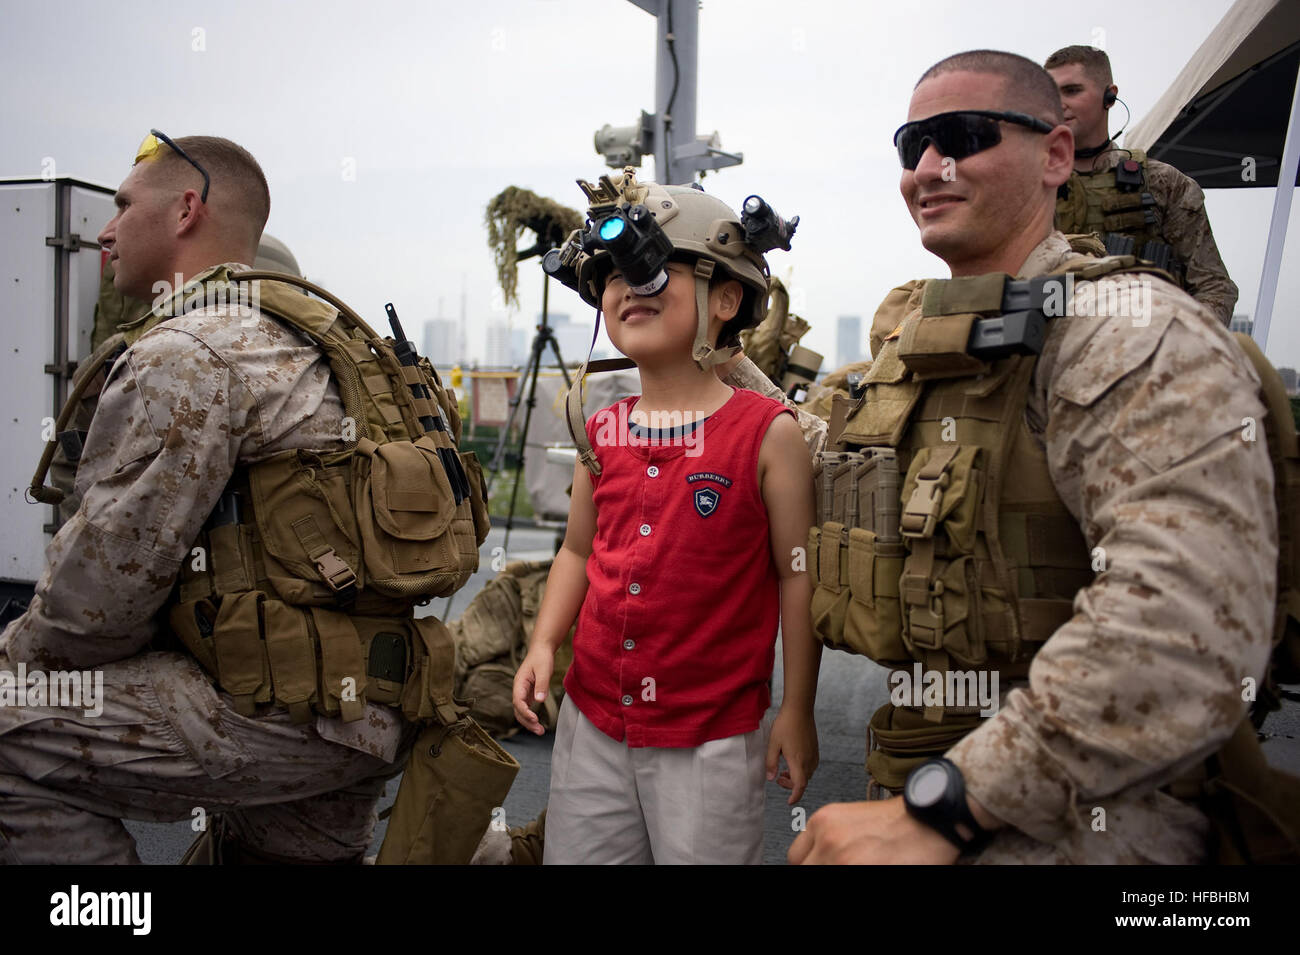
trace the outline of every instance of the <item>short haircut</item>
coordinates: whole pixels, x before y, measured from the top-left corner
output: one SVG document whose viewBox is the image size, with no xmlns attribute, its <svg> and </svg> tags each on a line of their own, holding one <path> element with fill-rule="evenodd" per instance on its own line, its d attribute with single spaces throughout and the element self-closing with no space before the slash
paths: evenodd
<svg viewBox="0 0 1300 955">
<path fill-rule="evenodd" d="M 269 216 L 270 206 L 269 188 L 264 173 L 256 160 L 246 149 L 227 139 L 208 136 L 188 136 L 174 139 L 176 145 L 207 171 L 211 179 L 209 202 L 216 194 L 222 203 L 238 210 L 248 223 L 255 227 L 255 240 L 259 238 Z M 166 177 L 199 176 L 196 169 L 163 143 L 159 151 L 159 172 Z"/>
<path fill-rule="evenodd" d="M 1044 63 L 1044 68 L 1048 70 L 1078 63 L 1083 66 L 1085 74 L 1097 82 L 1103 90 L 1113 84 L 1113 77 L 1109 57 L 1104 51 L 1090 46 L 1078 45 L 1071 45 L 1058 50 L 1050 55 Z"/>
<path fill-rule="evenodd" d="M 953 55 L 938 62 L 925 72 L 917 83 L 917 87 L 929 79 L 952 72 L 971 72 L 997 75 L 1007 79 L 1003 105 L 1006 109 L 1025 113 L 1055 125 L 1063 123 L 1064 118 L 1059 89 L 1045 69 L 1033 61 L 1014 53 L 992 50 L 974 50 Z"/>
</svg>

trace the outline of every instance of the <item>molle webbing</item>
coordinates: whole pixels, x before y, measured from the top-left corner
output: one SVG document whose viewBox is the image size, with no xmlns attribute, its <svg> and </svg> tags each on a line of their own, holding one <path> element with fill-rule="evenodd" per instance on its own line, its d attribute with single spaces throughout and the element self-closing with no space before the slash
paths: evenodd
<svg viewBox="0 0 1300 955">
<path fill-rule="evenodd" d="M 435 618 L 368 616 L 342 613 L 319 607 L 294 607 L 258 590 L 225 596 L 216 610 L 211 600 L 183 601 L 172 605 L 168 619 L 174 633 L 222 689 L 231 694 L 237 711 L 243 716 L 255 716 L 259 705 L 279 704 L 287 708 L 295 722 L 307 722 L 315 712 L 352 721 L 362 718 L 367 702 L 401 707 L 408 719 L 454 723 L 469 710 L 454 699 L 454 645 L 446 628 Z"/>
<path fill-rule="evenodd" d="M 1121 270 L 1155 272 L 1126 257 L 1068 259 L 1062 272 L 1025 281 L 998 274 L 903 286 L 891 293 L 872 327 L 877 350 L 860 399 L 837 396 L 830 439 L 836 451 L 821 455 L 817 467 L 822 510 L 809 538 L 809 567 L 816 577 L 813 605 L 814 630 L 827 645 L 867 655 L 886 666 L 908 671 L 915 663 L 947 680 L 998 676 L 1003 695 L 1011 681 L 1026 678 L 1035 651 L 1073 616 L 1073 596 L 1094 579 L 1090 555 L 1080 529 L 1054 488 L 1044 453 L 1024 422 L 1041 341 L 1007 339 L 1013 347 L 972 355 L 967 349 L 989 338 L 987 328 L 1011 327 L 1011 316 L 1035 312 L 1042 325 L 1063 311 L 1075 280 L 1095 279 Z M 980 707 L 949 698 L 916 706 L 913 698 L 899 708 L 889 703 L 872 718 L 869 767 L 876 782 L 896 789 L 919 761 L 941 754 L 981 722 Z M 864 496 L 878 493 L 880 482 L 857 483 L 869 455 L 899 473 L 897 543 L 885 512 Z"/>
<path fill-rule="evenodd" d="M 1146 157 L 1142 152 L 1133 150 L 1128 157 L 1139 162 L 1138 180 L 1122 188 L 1116 173 L 1117 167 L 1089 174 L 1074 173 L 1062 189 L 1056 207 L 1056 227 L 1066 233 L 1095 233 L 1099 235 L 1125 236 L 1137 240 L 1163 242 L 1160 212 L 1154 198 L 1146 188 Z"/>
</svg>

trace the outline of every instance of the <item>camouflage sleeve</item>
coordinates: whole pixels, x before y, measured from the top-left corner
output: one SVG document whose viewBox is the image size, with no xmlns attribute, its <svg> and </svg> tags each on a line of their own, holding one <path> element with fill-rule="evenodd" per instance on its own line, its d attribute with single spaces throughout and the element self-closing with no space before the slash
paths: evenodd
<svg viewBox="0 0 1300 955">
<path fill-rule="evenodd" d="M 1210 309 L 1225 326 L 1229 325 L 1238 296 L 1238 288 L 1230 278 L 1216 245 L 1205 208 L 1203 192 L 1196 182 L 1169 165 L 1153 161 L 1147 161 L 1148 187 L 1163 213 L 1162 233 L 1185 268 L 1185 283 L 1188 293 Z"/>
<path fill-rule="evenodd" d="M 827 439 L 827 422 L 815 415 L 801 409 L 782 392 L 748 357 L 744 357 L 723 381 L 733 387 L 746 389 L 781 402 L 794 412 L 811 455 L 823 450 Z"/>
<path fill-rule="evenodd" d="M 165 602 L 180 568 L 210 511 L 232 474 L 240 441 L 258 416 L 247 392 L 222 358 L 184 332 L 162 326 L 140 340 L 114 367 L 95 414 L 75 484 L 82 506 L 54 538 L 47 551 L 47 564 L 28 612 L 12 624 L 4 638 L 10 659 L 50 668 L 85 667 L 125 658 L 145 647 L 154 634 L 152 617 Z"/>
<path fill-rule="evenodd" d="M 1277 532 L 1272 470 L 1262 430 L 1254 430 L 1264 414 L 1253 372 L 1228 335 L 1168 283 L 1154 281 L 1147 324 L 1128 318 L 1058 318 L 1036 374 L 1036 388 L 1047 409 L 1043 438 L 1053 483 L 1083 530 L 1099 574 L 1074 600 L 1074 617 L 1055 632 L 1032 661 L 1028 687 L 1009 692 L 999 712 L 948 753 L 967 776 L 969 790 L 993 813 L 1041 842 L 1056 842 L 1072 830 L 1085 832 L 1097 800 L 1123 792 L 1138 794 L 1159 788 L 1207 756 L 1229 736 L 1245 715 L 1244 679 L 1261 678 L 1269 653 L 1275 595 Z"/>
</svg>

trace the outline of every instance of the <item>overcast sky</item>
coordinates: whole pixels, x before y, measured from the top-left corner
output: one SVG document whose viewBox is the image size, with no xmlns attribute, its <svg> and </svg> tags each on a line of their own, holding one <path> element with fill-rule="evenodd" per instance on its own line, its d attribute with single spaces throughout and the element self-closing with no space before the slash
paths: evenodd
<svg viewBox="0 0 1300 955">
<path fill-rule="evenodd" d="M 505 321 L 482 216 L 487 201 L 509 184 L 524 187 L 582 210 L 575 177 L 593 179 L 606 170 L 591 137 L 602 124 L 625 125 L 654 106 L 654 18 L 625 0 L 480 0 L 476 3 L 145 2 L 30 4 L 3 0 L 0 176 L 39 176 L 44 157 L 54 157 L 58 173 L 116 186 L 146 131 L 227 136 L 247 147 L 264 166 L 273 194 L 268 231 L 289 244 L 306 273 L 383 326 L 383 302 L 393 301 L 409 327 L 436 316 L 457 317 L 462 285 L 468 302 L 471 350 L 481 352 L 486 322 Z M 705 188 L 734 206 L 757 191 L 785 215 L 803 216 L 792 253 L 771 253 L 772 270 L 792 285 L 795 307 L 814 326 L 804 342 L 834 361 L 835 317 L 860 313 L 865 327 L 886 291 L 910 278 L 948 275 L 941 262 L 922 250 L 898 192 L 899 170 L 890 136 L 905 117 L 911 86 L 930 64 L 948 54 L 981 46 L 1012 50 L 1038 60 L 1072 42 L 1104 46 L 1112 58 L 1117 84 L 1136 121 L 1148 110 L 1231 5 L 1229 0 L 1096 0 L 1087 4 L 804 2 L 706 0 L 700 15 L 699 132 L 719 130 L 724 148 L 745 153 L 745 164 L 706 177 Z M 1210 192 L 1207 201 L 1219 248 L 1242 293 L 1236 311 L 1253 313 L 1273 196 L 1271 188 Z M 1300 287 L 1300 229 L 1286 251 L 1268 355 L 1278 365 L 1300 366 L 1300 325 L 1293 316 Z M 515 327 L 531 327 L 541 299 L 541 273 L 534 260 L 520 267 L 521 308 L 512 316 Z M 552 308 L 587 322 L 593 313 L 567 290 L 553 283 Z"/>
</svg>

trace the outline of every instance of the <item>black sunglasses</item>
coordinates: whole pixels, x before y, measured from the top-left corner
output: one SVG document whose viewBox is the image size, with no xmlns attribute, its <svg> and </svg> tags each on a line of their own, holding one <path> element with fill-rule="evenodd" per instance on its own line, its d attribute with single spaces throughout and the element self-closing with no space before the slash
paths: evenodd
<svg viewBox="0 0 1300 955">
<path fill-rule="evenodd" d="M 1051 132 L 1055 127 L 1040 119 L 1018 112 L 974 110 L 963 110 L 943 113 L 903 125 L 895 132 L 893 141 L 898 150 L 900 161 L 904 169 L 914 170 L 928 146 L 932 143 L 943 156 L 959 160 L 997 145 L 1001 142 L 1000 122 L 1013 123 L 1043 134 Z"/>
<path fill-rule="evenodd" d="M 207 171 L 164 134 L 155 129 L 151 129 L 150 133 L 142 142 L 138 150 L 134 165 L 142 161 L 150 161 L 156 158 L 159 148 L 164 144 L 199 171 L 204 178 L 204 186 L 201 198 L 201 203 L 206 203 L 210 182 L 210 177 Z"/>
</svg>

